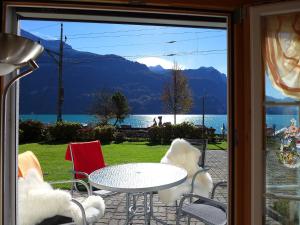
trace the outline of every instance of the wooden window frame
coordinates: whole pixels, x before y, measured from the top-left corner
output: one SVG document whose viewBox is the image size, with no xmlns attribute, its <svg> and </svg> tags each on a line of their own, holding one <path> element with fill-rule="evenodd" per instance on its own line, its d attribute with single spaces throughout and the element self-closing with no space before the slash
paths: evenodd
<svg viewBox="0 0 300 225">
<path fill-rule="evenodd" d="M 265 190 L 265 156 L 264 152 L 265 146 L 265 106 L 269 104 L 274 105 L 300 105 L 296 102 L 290 103 L 271 103 L 265 102 L 265 77 L 263 73 L 263 65 L 261 39 L 262 36 L 261 31 L 262 27 L 261 22 L 261 18 L 264 16 L 300 11 L 300 2 L 294 1 L 281 3 L 260 5 L 261 6 L 254 6 L 250 8 L 250 27 L 251 65 L 251 128 L 252 126 L 251 135 L 251 197 L 251 211 L 252 225 L 263 225 L 265 218 L 265 200 L 264 196 Z"/>
<path fill-rule="evenodd" d="M 229 186 L 228 195 L 229 212 L 228 217 L 229 225 L 239 224 L 243 221 L 248 220 L 247 214 L 249 206 L 249 202 L 245 202 L 245 197 L 243 193 L 247 192 L 245 180 L 245 174 L 247 170 L 243 169 L 244 165 L 244 155 L 249 151 L 245 150 L 245 143 L 243 139 L 245 124 L 242 122 L 244 117 L 239 117 L 239 119 L 233 120 L 234 117 L 246 113 L 243 108 L 245 101 L 241 98 L 236 98 L 234 94 L 241 88 L 241 83 L 246 82 L 240 77 L 236 80 L 235 72 L 244 69 L 239 62 L 243 61 L 243 57 L 239 56 L 240 51 L 235 48 L 239 46 L 245 46 L 241 40 L 241 36 L 244 32 L 244 28 L 241 27 L 241 21 L 233 22 L 234 10 L 209 10 L 205 8 L 201 10 L 193 8 L 177 7 L 129 6 L 98 4 L 68 3 L 64 2 L 59 4 L 55 3 L 33 2 L 13 2 L 5 1 L 3 9 L 3 26 L 5 30 L 9 31 L 6 22 L 8 14 L 15 13 L 14 9 L 17 7 L 28 8 L 58 8 L 84 10 L 90 9 L 97 10 L 112 11 L 134 13 L 144 13 L 155 12 L 167 15 L 177 15 L 183 17 L 187 15 L 196 16 L 202 15 L 221 16 L 225 16 L 228 20 L 227 24 L 228 34 L 228 86 L 227 88 L 228 92 L 228 126 L 229 130 L 228 139 L 228 144 L 229 166 Z M 2 224 L 13 224 L 14 219 L 8 218 L 4 215 L 2 218 Z M 18 102 L 13 100 L 9 102 L 14 110 L 14 114 L 16 119 L 18 109 L 14 108 Z M 12 141 L 16 143 L 17 137 Z M 18 126 L 14 126 L 14 132 Z M 244 98 L 244 94 L 240 96 Z M 242 148 L 245 152 L 241 152 Z M 2 176 L 2 183 L 4 181 Z M 237 121 L 241 122 L 235 123 Z"/>
</svg>

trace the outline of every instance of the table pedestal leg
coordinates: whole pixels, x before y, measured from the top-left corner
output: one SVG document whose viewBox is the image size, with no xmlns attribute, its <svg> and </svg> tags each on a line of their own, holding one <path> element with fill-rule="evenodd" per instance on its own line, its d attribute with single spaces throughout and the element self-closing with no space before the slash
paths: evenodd
<svg viewBox="0 0 300 225">
<path fill-rule="evenodd" d="M 126 195 L 126 220 L 125 224 L 128 225 L 128 224 L 132 224 L 132 219 L 136 216 L 144 216 L 144 221 L 145 225 L 150 225 L 150 223 L 151 219 L 155 221 L 164 225 L 168 225 L 166 222 L 154 216 L 153 211 L 153 193 L 145 193 L 141 194 L 143 197 L 143 205 L 137 205 L 137 202 L 136 204 L 138 194 L 134 194 L 128 193 Z M 138 212 L 139 209 L 144 211 L 142 212 Z"/>
<path fill-rule="evenodd" d="M 128 225 L 130 221 L 130 193 L 126 193 L 126 220 L 125 224 Z"/>
<path fill-rule="evenodd" d="M 150 210 L 149 215 L 151 219 L 155 220 L 155 221 L 164 225 L 169 225 L 164 221 L 162 220 L 157 218 L 157 217 L 154 216 L 153 211 L 153 193 L 149 193 L 150 197 Z"/>
</svg>

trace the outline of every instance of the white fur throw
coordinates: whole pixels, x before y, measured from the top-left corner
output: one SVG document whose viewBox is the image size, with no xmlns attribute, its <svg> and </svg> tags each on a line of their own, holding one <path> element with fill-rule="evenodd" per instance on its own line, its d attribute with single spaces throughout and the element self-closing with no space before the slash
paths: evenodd
<svg viewBox="0 0 300 225">
<path fill-rule="evenodd" d="M 34 225 L 41 222 L 45 219 L 57 215 L 72 217 L 76 224 L 81 225 L 82 223 L 82 215 L 80 209 L 75 203 L 71 202 L 71 195 L 66 191 L 51 188 L 51 185 L 41 179 L 36 170 L 31 170 L 25 178 L 19 178 L 18 183 L 18 216 L 20 225 Z M 89 223 L 94 222 L 104 216 L 105 206 L 103 199 L 99 196 L 89 196 L 82 204 L 85 209 L 86 216 Z"/>
<path fill-rule="evenodd" d="M 167 204 L 169 203 L 173 203 L 181 198 L 183 194 L 190 193 L 191 191 L 191 186 L 192 178 L 195 173 L 201 169 L 198 164 L 199 159 L 201 155 L 200 150 L 192 146 L 190 143 L 183 139 L 177 139 L 173 140 L 169 149 L 161 160 L 161 163 L 171 164 L 182 168 L 186 169 L 188 175 L 188 179 L 182 184 L 169 189 L 163 190 L 158 192 L 161 201 Z M 196 179 L 194 189 L 194 193 L 203 196 L 207 197 L 212 189 L 213 185 L 212 179 L 209 173 L 205 172 L 206 173 L 199 174 Z"/>
</svg>

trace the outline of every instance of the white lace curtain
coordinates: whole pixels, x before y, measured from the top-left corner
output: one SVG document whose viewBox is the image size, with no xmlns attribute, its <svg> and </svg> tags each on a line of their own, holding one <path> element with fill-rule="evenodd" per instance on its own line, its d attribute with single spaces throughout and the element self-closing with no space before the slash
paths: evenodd
<svg viewBox="0 0 300 225">
<path fill-rule="evenodd" d="M 300 13 L 292 13 L 275 16 L 268 16 L 264 18 L 263 35 L 263 53 L 265 66 L 273 86 L 283 93 L 284 95 L 298 99 L 300 99 Z"/>
</svg>

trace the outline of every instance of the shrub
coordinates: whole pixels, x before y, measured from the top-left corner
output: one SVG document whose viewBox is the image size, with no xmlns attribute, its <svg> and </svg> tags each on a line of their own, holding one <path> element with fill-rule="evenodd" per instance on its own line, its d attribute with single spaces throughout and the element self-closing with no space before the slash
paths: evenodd
<svg viewBox="0 0 300 225">
<path fill-rule="evenodd" d="M 114 135 L 115 141 L 115 143 L 120 144 L 118 143 L 123 143 L 126 139 L 126 137 L 124 133 L 120 132 L 116 132 Z"/>
<path fill-rule="evenodd" d="M 276 201 L 273 203 L 273 209 L 279 213 L 279 214 L 285 218 L 289 218 L 291 214 L 289 205 L 289 201 L 285 199 L 281 199 Z"/>
<path fill-rule="evenodd" d="M 56 124 L 52 125 L 49 126 L 48 129 L 50 140 L 50 141 L 59 142 L 67 142 L 76 141 L 78 130 L 82 129 L 82 125 L 80 123 L 68 122 L 57 122 Z"/>
<path fill-rule="evenodd" d="M 161 134 L 161 143 L 163 144 L 167 144 L 171 143 L 171 141 L 174 137 L 174 130 L 173 128 L 174 126 L 168 123 L 169 124 L 163 124 L 165 125 L 161 127 L 160 136 Z"/>
<path fill-rule="evenodd" d="M 156 126 L 151 126 L 153 127 L 149 128 L 148 133 L 149 138 L 149 142 L 153 144 L 160 144 L 161 142 L 160 127 Z"/>
<path fill-rule="evenodd" d="M 44 139 L 45 135 L 45 128 L 44 124 L 39 121 L 27 120 L 26 121 L 22 121 L 19 123 L 19 127 L 21 131 L 19 134 L 19 139 L 20 143 L 37 142 L 41 141 Z"/>
<path fill-rule="evenodd" d="M 90 127 L 83 127 L 85 128 L 78 129 L 76 135 L 76 141 L 91 141 L 95 139 L 94 129 Z"/>
<path fill-rule="evenodd" d="M 166 123 L 162 126 L 154 126 L 152 127 L 148 130 L 149 142 L 153 144 L 169 144 L 173 138 L 173 125 L 169 124 L 171 123 Z"/>
<path fill-rule="evenodd" d="M 192 123 L 186 122 L 182 122 L 184 123 L 178 124 L 173 126 L 174 132 L 174 138 L 193 138 L 195 135 L 196 127 Z"/>
<path fill-rule="evenodd" d="M 191 123 L 187 122 L 183 122 L 183 123 L 175 125 L 171 125 L 170 123 L 164 123 L 163 126 L 154 126 L 148 129 L 149 142 L 153 144 L 169 144 L 173 139 L 178 138 L 198 139 L 203 137 L 202 131 L 202 127 L 198 127 Z M 212 141 L 215 140 L 215 136 L 214 132 L 215 130 L 211 128 L 208 129 L 209 133 L 207 135 L 207 129 L 204 138 L 208 138 Z"/>
<path fill-rule="evenodd" d="M 19 129 L 19 143 L 24 143 L 24 131 L 21 129 Z"/>
<path fill-rule="evenodd" d="M 116 130 L 114 126 L 108 125 L 104 125 L 102 126 L 98 126 L 94 128 L 94 135 L 95 139 L 101 140 L 99 141 L 104 144 L 110 143 L 112 142 L 114 138 L 114 134 Z"/>
</svg>

